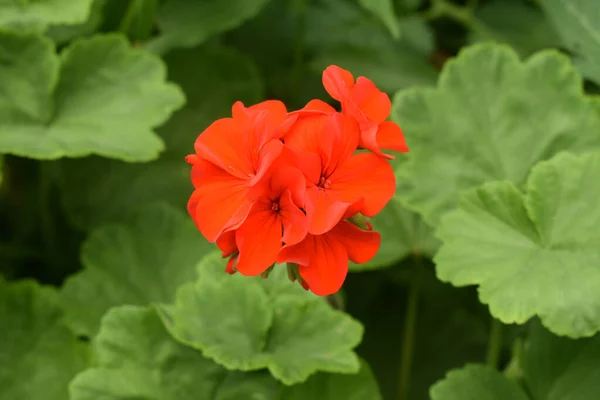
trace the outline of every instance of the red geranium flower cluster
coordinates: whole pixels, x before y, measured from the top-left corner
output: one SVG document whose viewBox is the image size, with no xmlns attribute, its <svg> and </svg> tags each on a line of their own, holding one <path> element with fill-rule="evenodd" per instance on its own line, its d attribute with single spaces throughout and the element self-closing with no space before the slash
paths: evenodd
<svg viewBox="0 0 600 400">
<path fill-rule="evenodd" d="M 237 271 L 247 276 L 267 275 L 276 263 L 287 263 L 290 278 L 318 295 L 328 295 L 339 291 L 347 274 L 349 260 L 362 264 L 374 257 L 380 246 L 380 234 L 373 231 L 365 217 L 374 217 L 394 195 L 396 185 L 394 173 L 386 159 L 394 158 L 381 150 L 408 151 L 403 135 L 398 125 L 387 120 L 391 110 L 390 98 L 365 77 L 360 77 L 355 81 L 351 73 L 336 66 L 330 66 L 323 72 L 323 84 L 328 93 L 341 104 L 341 113 L 321 100 L 312 100 L 301 110 L 289 112 L 281 101 L 269 100 L 246 108 L 240 101 L 233 104 L 232 117 L 217 120 L 201 133 L 195 143 L 195 154 L 185 158 L 192 166 L 191 178 L 195 189 L 188 203 L 188 210 L 200 231 L 211 242 L 216 242 L 225 257 L 231 257 L 226 268 L 231 273 Z"/>
</svg>

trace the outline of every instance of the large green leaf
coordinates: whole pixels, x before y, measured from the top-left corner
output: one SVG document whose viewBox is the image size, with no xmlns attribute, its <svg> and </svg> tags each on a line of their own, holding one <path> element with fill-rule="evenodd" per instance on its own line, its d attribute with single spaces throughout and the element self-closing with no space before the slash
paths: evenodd
<svg viewBox="0 0 600 400">
<path fill-rule="evenodd" d="M 336 400 L 340 399 L 349 400 L 381 400 L 382 398 L 370 368 L 366 362 L 362 361 L 359 374 L 337 374 L 319 373 L 312 376 L 304 383 L 290 387 L 285 387 L 280 397 L 280 400 Z"/>
<path fill-rule="evenodd" d="M 393 0 L 358 0 L 359 4 L 367 10 L 368 10 L 380 19 L 385 25 L 391 34 L 396 39 L 400 37 L 400 25 L 395 14 Z"/>
<path fill-rule="evenodd" d="M 570 50 L 576 54 L 576 61 L 585 76 L 600 84 L 600 26 L 598 22 L 600 19 L 600 2 L 593 0 L 540 0 L 539 2 L 556 29 L 562 37 L 564 45 Z"/>
<path fill-rule="evenodd" d="M 173 48 L 180 47 L 193 47 L 201 44 L 211 37 L 235 28 L 257 15 L 270 0 L 170 0 L 161 7 L 158 14 L 158 24 L 161 31 L 161 35 L 147 44 L 147 48 L 153 52 L 164 53 Z"/>
<path fill-rule="evenodd" d="M 163 141 L 151 130 L 166 120 L 174 110 L 183 104 L 184 96 L 176 86 L 165 82 L 166 70 L 159 59 L 141 50 L 131 48 L 122 37 L 114 35 L 100 36 L 76 42 L 58 56 L 49 40 L 39 36 L 0 32 L 0 52 L 4 61 L 0 64 L 0 84 L 3 88 L 0 98 L 0 152 L 40 159 L 55 159 L 63 157 L 82 157 L 93 154 L 130 161 L 146 161 L 156 158 L 164 147 Z"/>
<path fill-rule="evenodd" d="M 523 323 L 536 314 L 552 332 L 573 337 L 589 336 L 600 330 L 600 293 L 597 289 L 600 284 L 600 213 L 597 201 L 600 196 L 600 153 L 594 153 L 578 157 L 566 153 L 535 166 L 527 182 L 527 193 L 522 195 L 510 181 L 489 183 L 464 195 L 459 209 L 443 218 L 437 234 L 444 243 L 435 259 L 438 277 L 457 286 L 478 285 L 481 302 L 488 304 L 492 315 L 507 323 Z"/>
<path fill-rule="evenodd" d="M 501 2 L 489 2 L 478 8 L 475 15 L 483 22 L 488 29 L 484 31 L 473 31 L 470 36 L 471 41 L 498 40 L 508 43 L 522 56 L 528 56 L 539 50 L 557 46 L 560 42 L 558 35 L 553 27 L 540 9 L 534 5 L 522 0 L 505 0 Z"/>
<path fill-rule="evenodd" d="M 362 326 L 346 314 L 333 309 L 320 298 L 308 294 L 301 296 L 283 274 L 274 274 L 266 280 L 281 280 L 280 284 L 269 283 L 266 287 L 259 278 L 253 279 L 239 275 L 229 276 L 221 271 L 222 279 L 213 279 L 214 273 L 201 273 L 208 268 L 214 268 L 214 261 L 209 265 L 199 265 L 200 278 L 196 283 L 183 286 L 178 290 L 176 305 L 162 308 L 162 313 L 168 328 L 173 335 L 184 343 L 202 350 L 204 355 L 232 370 L 250 371 L 268 368 L 275 377 L 288 385 L 304 382 L 308 377 L 318 371 L 341 373 L 358 373 L 359 361 L 352 349 L 360 343 L 363 331 Z M 285 272 L 285 266 L 277 266 L 276 270 Z"/>
<path fill-rule="evenodd" d="M 248 399 L 265 400 L 274 400 L 279 385 L 266 373 L 259 372 L 251 373 L 230 372 L 203 356 L 201 352 L 181 344 L 172 339 L 163 326 L 154 309 L 135 306 L 123 306 L 109 311 L 103 319 L 101 329 L 94 342 L 94 347 L 97 365 L 83 372 L 74 379 L 70 386 L 71 400 L 96 400 L 100 398 L 107 400 L 244 400 Z"/>
<path fill-rule="evenodd" d="M 67 398 L 67 385 L 74 375 L 86 366 L 88 359 L 88 346 L 80 342 L 62 322 L 63 313 L 59 305 L 59 298 L 55 290 L 49 287 L 40 286 L 32 281 L 25 281 L 9 284 L 0 277 L 0 397 L 4 400 L 29 400 L 33 399 L 60 400 Z"/>
<path fill-rule="evenodd" d="M 45 32 L 45 35 L 51 38 L 58 44 L 62 44 L 81 36 L 88 36 L 94 33 L 99 27 L 103 21 L 103 10 L 107 0 L 92 0 L 93 3 L 91 9 L 89 17 L 83 22 L 74 24 L 72 23 L 51 24 Z"/>
<path fill-rule="evenodd" d="M 363 75 L 370 78 L 383 90 L 390 92 L 416 85 L 430 85 L 434 83 L 437 74 L 433 66 L 429 61 L 429 55 L 434 49 L 434 38 L 431 29 L 425 22 L 416 18 L 405 18 L 401 20 L 401 38 L 395 42 L 380 24 L 374 21 L 359 8 L 349 2 L 341 0 L 327 0 L 310 7 L 307 13 L 307 26 L 306 42 L 316 55 L 311 62 L 311 68 L 319 73 L 331 63 L 349 70 L 357 76 Z"/>
<path fill-rule="evenodd" d="M 166 58 L 169 71 L 169 78 L 178 83 L 186 92 L 187 104 L 172 117 L 159 131 L 167 146 L 166 152 L 155 162 L 139 165 L 95 157 L 77 160 L 62 160 L 60 171 L 63 201 L 70 218 L 79 228 L 89 229 L 109 221 L 124 221 L 141 205 L 156 200 L 164 200 L 183 210 L 192 189 L 189 176 L 190 166 L 184 162 L 184 156 L 193 152 L 193 144 L 198 134 L 215 119 L 229 115 L 233 103 L 237 100 L 242 100 L 250 104 L 262 98 L 264 89 L 256 68 L 248 59 L 233 51 L 221 48 L 172 51 Z"/>
<path fill-rule="evenodd" d="M 505 45 L 484 44 L 472 46 L 461 52 L 458 57 L 446 64 L 436 89 L 422 88 L 402 91 L 394 99 L 393 116 L 403 129 L 411 152 L 407 163 L 401 171 L 399 195 L 412 208 L 420 212 L 432 225 L 436 225 L 441 215 L 456 207 L 461 191 L 476 187 L 487 181 L 508 180 L 516 184 L 524 182 L 532 166 L 562 150 L 577 152 L 600 146 L 600 115 L 589 98 L 584 97 L 580 77 L 567 58 L 554 51 L 542 51 L 522 63 L 514 51 Z"/>
<path fill-rule="evenodd" d="M 521 388 L 515 383 L 507 379 L 499 372 L 487 366 L 477 365 L 468 365 L 462 369 L 449 372 L 446 378 L 432 386 L 431 391 L 431 400 L 438 400 L 528 400 L 528 398 Z"/>
<path fill-rule="evenodd" d="M 535 400 L 595 400 L 600 398 L 600 387 L 598 383 L 600 376 L 600 335 L 591 338 L 575 340 L 567 338 L 555 336 L 545 329 L 538 323 L 534 323 L 532 327 L 523 356 L 522 365 L 526 382 Z"/>
<path fill-rule="evenodd" d="M 0 2 L 0 28 L 5 27 L 23 27 L 37 29 L 42 29 L 50 24 L 72 24 L 85 22 L 90 12 L 90 8 L 93 0 L 80 0 L 76 1 L 68 0 L 38 0 L 34 1 L 4 0 Z"/>
<path fill-rule="evenodd" d="M 204 240 L 189 217 L 167 205 L 155 204 L 143 208 L 129 225 L 119 224 L 102 226 L 93 231 L 83 246 L 81 256 L 84 269 L 76 275 L 68 279 L 62 291 L 68 313 L 68 320 L 73 329 L 80 334 L 91 336 L 97 332 L 103 314 L 112 307 L 125 304 L 146 305 L 155 302 L 173 302 L 178 286 L 196 280 L 196 265 L 201 258 L 212 250 L 213 246 Z"/>
</svg>

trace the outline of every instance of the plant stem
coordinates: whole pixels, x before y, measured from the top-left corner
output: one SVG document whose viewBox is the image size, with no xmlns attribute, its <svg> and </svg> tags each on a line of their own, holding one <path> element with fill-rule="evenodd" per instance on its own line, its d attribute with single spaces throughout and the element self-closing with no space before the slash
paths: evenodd
<svg viewBox="0 0 600 400">
<path fill-rule="evenodd" d="M 403 338 L 401 352 L 401 358 L 399 376 L 399 400 L 408 400 L 410 393 L 410 386 L 413 358 L 414 347 L 420 287 L 420 278 L 422 265 L 420 255 L 415 254 L 413 265 L 411 269 L 411 274 L 404 326 Z"/>
<path fill-rule="evenodd" d="M 38 192 L 38 209 L 41 232 L 44 250 L 44 254 L 46 261 L 52 264 L 57 262 L 57 258 L 55 237 L 54 224 L 52 220 L 51 211 L 49 207 L 51 198 L 52 180 L 52 172 L 50 168 L 52 165 L 47 161 L 42 161 L 39 163 Z"/>
<path fill-rule="evenodd" d="M 125 35 L 128 36 L 132 24 L 134 19 L 140 8 L 141 4 L 141 0 L 131 0 L 124 16 L 121 22 L 119 27 L 119 31 Z"/>
<path fill-rule="evenodd" d="M 502 348 L 503 339 L 502 334 L 503 324 L 498 320 L 492 317 L 489 342 L 488 344 L 487 361 L 488 365 L 495 369 L 498 368 L 498 364 L 500 355 Z"/>
</svg>

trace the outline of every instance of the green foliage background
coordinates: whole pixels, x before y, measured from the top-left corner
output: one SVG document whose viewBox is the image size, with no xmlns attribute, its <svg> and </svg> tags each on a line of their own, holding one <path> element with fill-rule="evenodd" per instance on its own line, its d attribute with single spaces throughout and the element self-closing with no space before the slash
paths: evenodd
<svg viewBox="0 0 600 400">
<path fill-rule="evenodd" d="M 600 143 L 600 1 L 587 0 L 0 0 L 0 399 L 5 400 L 346 400 L 598 400 L 600 394 Z M 393 98 L 392 117 L 403 129 L 411 151 L 393 160 L 398 182 L 397 194 L 372 224 L 382 235 L 381 251 L 368 265 L 354 265 L 341 293 L 323 300 L 290 283 L 279 268 L 266 280 L 223 274 L 225 260 L 201 236 L 184 210 L 191 188 L 185 156 L 193 151 L 194 138 L 215 119 L 227 116 L 234 101 L 282 100 L 294 110 L 313 98 L 327 99 L 319 75 L 331 63 L 368 77 Z"/>
</svg>

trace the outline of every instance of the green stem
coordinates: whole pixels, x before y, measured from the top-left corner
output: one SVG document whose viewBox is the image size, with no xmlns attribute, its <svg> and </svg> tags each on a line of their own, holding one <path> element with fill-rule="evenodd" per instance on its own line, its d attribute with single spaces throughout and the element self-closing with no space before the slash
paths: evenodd
<svg viewBox="0 0 600 400">
<path fill-rule="evenodd" d="M 414 347 L 420 288 L 420 279 L 422 266 L 420 256 L 415 253 L 414 262 L 411 271 L 411 275 L 407 305 L 404 325 L 404 329 L 401 353 L 401 358 L 399 376 L 399 396 L 400 400 L 408 400 L 410 395 L 410 383 L 412 376 L 412 368 Z"/>
<path fill-rule="evenodd" d="M 132 23 L 142 4 L 142 0 L 131 0 L 124 16 L 121 22 L 119 27 L 119 31 L 125 35 L 128 35 L 131 28 Z"/>
<path fill-rule="evenodd" d="M 38 207 L 40 226 L 45 253 L 45 257 L 48 262 L 53 263 L 57 262 L 56 246 L 55 237 L 54 225 L 49 207 L 51 198 L 52 180 L 52 172 L 50 168 L 52 165 L 47 161 L 41 161 L 39 165 L 38 200 Z"/>
<path fill-rule="evenodd" d="M 502 348 L 503 339 L 502 335 L 503 325 L 500 321 L 492 317 L 492 321 L 491 325 L 490 336 L 488 345 L 487 360 L 487 364 L 495 369 L 498 367 L 499 359 Z"/>
</svg>

